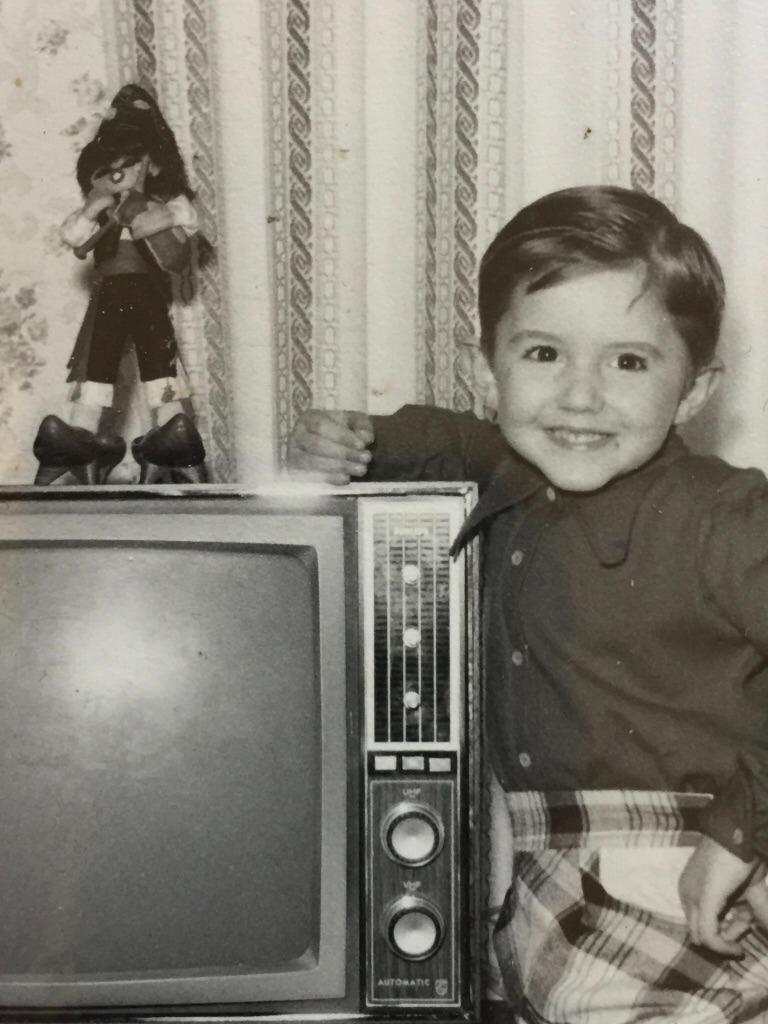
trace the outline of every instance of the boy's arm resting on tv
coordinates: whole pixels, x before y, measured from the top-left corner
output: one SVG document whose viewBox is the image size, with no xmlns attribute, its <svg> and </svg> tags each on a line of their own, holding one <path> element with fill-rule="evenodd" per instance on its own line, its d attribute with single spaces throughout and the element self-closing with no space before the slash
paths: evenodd
<svg viewBox="0 0 768 1024">
<path fill-rule="evenodd" d="M 468 413 L 459 413 L 431 406 L 407 405 L 391 415 L 368 415 L 360 412 L 312 410 L 302 416 L 295 427 L 288 444 L 288 467 L 292 470 L 310 474 L 336 484 L 349 482 L 352 478 L 370 481 L 472 480 L 484 485 L 509 449 L 495 426 Z"/>
</svg>

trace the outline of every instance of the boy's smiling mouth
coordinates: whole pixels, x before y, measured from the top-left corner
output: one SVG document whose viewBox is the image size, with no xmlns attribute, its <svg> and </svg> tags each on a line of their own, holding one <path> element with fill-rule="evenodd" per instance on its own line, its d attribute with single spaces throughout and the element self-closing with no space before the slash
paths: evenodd
<svg viewBox="0 0 768 1024">
<path fill-rule="evenodd" d="M 545 428 L 545 432 L 552 442 L 560 447 L 573 450 L 591 450 L 602 447 L 613 439 L 614 433 L 559 426 Z"/>
</svg>

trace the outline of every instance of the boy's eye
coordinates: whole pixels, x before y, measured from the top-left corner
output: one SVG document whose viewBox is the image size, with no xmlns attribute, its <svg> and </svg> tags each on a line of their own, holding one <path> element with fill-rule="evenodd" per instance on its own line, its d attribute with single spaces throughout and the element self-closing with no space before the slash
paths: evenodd
<svg viewBox="0 0 768 1024">
<path fill-rule="evenodd" d="M 648 362 L 647 358 L 631 353 L 623 353 L 618 356 L 616 365 L 620 370 L 635 371 L 641 371 L 646 370 L 648 366 Z"/>
<path fill-rule="evenodd" d="M 558 356 L 557 350 L 551 345 L 537 345 L 528 349 L 524 354 L 524 358 L 538 362 L 553 362 L 557 360 Z"/>
</svg>

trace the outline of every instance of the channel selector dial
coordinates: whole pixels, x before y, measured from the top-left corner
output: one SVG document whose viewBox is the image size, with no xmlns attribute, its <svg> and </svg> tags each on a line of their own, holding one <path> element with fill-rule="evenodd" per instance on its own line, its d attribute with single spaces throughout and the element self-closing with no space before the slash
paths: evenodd
<svg viewBox="0 0 768 1024">
<path fill-rule="evenodd" d="M 443 918 L 436 906 L 426 899 L 416 896 L 403 896 L 396 900 L 389 906 L 384 919 L 384 932 L 388 943 L 392 951 L 401 958 L 412 961 L 426 960 L 437 952 L 443 940 L 445 927 Z"/>
<path fill-rule="evenodd" d="M 382 842 L 389 857 L 399 863 L 411 867 L 419 867 L 430 863 L 439 854 L 444 842 L 445 835 L 443 823 L 437 813 L 428 806 L 410 801 L 403 801 L 390 809 L 383 819 L 381 829 Z"/>
</svg>

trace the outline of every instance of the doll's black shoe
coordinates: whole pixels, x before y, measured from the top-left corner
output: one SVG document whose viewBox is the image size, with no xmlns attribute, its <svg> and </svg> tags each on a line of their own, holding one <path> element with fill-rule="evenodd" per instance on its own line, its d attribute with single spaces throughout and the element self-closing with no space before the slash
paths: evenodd
<svg viewBox="0 0 768 1024">
<path fill-rule="evenodd" d="M 33 444 L 33 452 L 39 463 L 34 485 L 48 486 L 69 472 L 81 483 L 89 485 L 104 483 L 112 469 L 122 460 L 126 451 L 125 440 L 111 432 L 95 433 L 84 428 L 71 426 L 55 415 L 48 415 L 42 420 Z"/>
<path fill-rule="evenodd" d="M 132 442 L 132 453 L 140 468 L 140 483 L 152 483 L 168 480 L 178 483 L 203 483 L 206 479 L 204 463 L 205 451 L 202 439 L 191 418 L 180 412 L 163 425 L 152 429 Z"/>
</svg>

